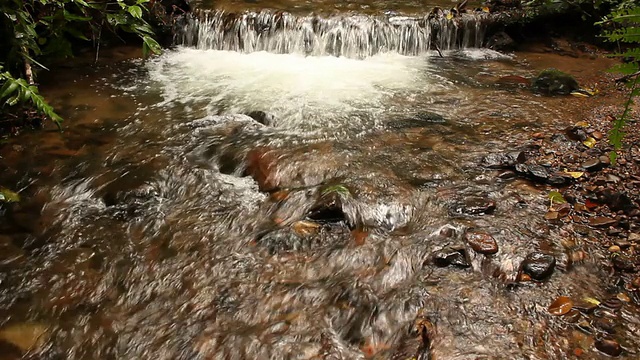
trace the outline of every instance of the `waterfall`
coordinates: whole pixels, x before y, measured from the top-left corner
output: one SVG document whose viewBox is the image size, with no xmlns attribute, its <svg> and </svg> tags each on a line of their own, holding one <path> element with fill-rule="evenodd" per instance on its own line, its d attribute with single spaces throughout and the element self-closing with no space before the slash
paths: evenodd
<svg viewBox="0 0 640 360">
<path fill-rule="evenodd" d="M 298 16 L 283 12 L 276 12 L 267 10 L 239 14 L 217 10 L 197 11 L 182 18 L 177 24 L 176 44 L 203 49 L 225 50 L 248 53 L 262 51 L 282 54 L 295 53 L 313 56 L 329 55 L 353 58 L 365 58 L 379 53 L 390 52 L 413 56 L 423 54 L 433 49 L 447 50 L 482 46 L 487 25 L 491 18 L 488 14 L 480 12 L 464 13 L 454 17 L 447 16 L 443 13 L 421 17 L 348 15 L 328 17 L 314 15 L 306 16 Z"/>
</svg>

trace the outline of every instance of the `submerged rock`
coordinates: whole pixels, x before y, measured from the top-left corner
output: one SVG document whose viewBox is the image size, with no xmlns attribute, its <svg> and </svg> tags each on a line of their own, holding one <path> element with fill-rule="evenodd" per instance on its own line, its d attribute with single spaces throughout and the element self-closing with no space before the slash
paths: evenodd
<svg viewBox="0 0 640 360">
<path fill-rule="evenodd" d="M 567 95 L 574 91 L 579 89 L 579 86 L 576 80 L 568 74 L 552 68 L 543 70 L 533 81 L 532 88 L 534 92 L 550 95 Z"/>
<path fill-rule="evenodd" d="M 503 31 L 499 31 L 491 36 L 487 42 L 486 46 L 491 49 L 500 51 L 509 50 L 513 50 L 516 46 L 516 44 L 512 37 L 507 34 L 507 33 Z"/>
<path fill-rule="evenodd" d="M 595 344 L 596 349 L 609 356 L 616 357 L 622 354 L 622 349 L 620 345 L 616 340 L 612 339 L 603 338 L 596 341 Z"/>
<path fill-rule="evenodd" d="M 471 248 L 475 251 L 482 254 L 494 254 L 498 252 L 498 246 L 496 241 L 490 234 L 481 232 L 468 232 L 464 235 Z"/>
<path fill-rule="evenodd" d="M 514 151 L 516 152 L 500 153 L 495 153 L 484 156 L 481 161 L 481 165 L 482 165 L 488 168 L 494 169 L 511 168 L 517 164 L 522 163 L 526 160 L 525 153 Z"/>
<path fill-rule="evenodd" d="M 463 268 L 467 268 L 471 266 L 471 265 L 467 258 L 465 250 L 452 247 L 448 247 L 436 252 L 433 257 L 435 265 L 441 267 L 445 267 L 451 265 L 457 266 Z"/>
<path fill-rule="evenodd" d="M 549 277 L 553 273 L 556 264 L 556 260 L 554 256 L 541 253 L 533 253 L 528 255 L 525 259 L 522 264 L 522 272 L 528 275 L 533 279 L 538 280 L 543 280 Z"/>
<path fill-rule="evenodd" d="M 20 323 L 3 327 L 5 328 L 0 329 L 0 340 L 13 345 L 23 351 L 27 351 L 36 349 L 43 345 L 47 341 L 48 333 L 48 329 L 46 325 L 38 323 Z"/>
<path fill-rule="evenodd" d="M 263 111 L 253 111 L 248 113 L 247 114 L 247 115 L 256 121 L 266 126 L 275 126 L 276 122 L 276 119 L 274 115 L 267 113 Z"/>
</svg>

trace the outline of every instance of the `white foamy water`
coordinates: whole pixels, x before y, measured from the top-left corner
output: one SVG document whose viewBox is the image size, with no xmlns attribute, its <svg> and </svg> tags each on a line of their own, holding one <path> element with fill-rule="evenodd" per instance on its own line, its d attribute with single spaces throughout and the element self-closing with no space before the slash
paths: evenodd
<svg viewBox="0 0 640 360">
<path fill-rule="evenodd" d="M 207 114 L 238 113 L 260 110 L 274 114 L 278 118 L 278 127 L 294 129 L 315 129 L 331 125 L 375 125 L 379 115 L 393 105 L 405 101 L 415 101 L 415 94 L 446 90 L 450 86 L 448 82 L 441 79 L 437 81 L 428 72 L 429 63 L 427 57 L 409 57 L 396 54 L 381 54 L 362 60 L 357 60 L 330 56 L 308 57 L 297 54 L 277 54 L 262 52 L 246 53 L 180 48 L 148 62 L 149 76 L 164 98 L 160 105 L 170 107 L 183 103 L 195 110 L 206 109 Z"/>
</svg>

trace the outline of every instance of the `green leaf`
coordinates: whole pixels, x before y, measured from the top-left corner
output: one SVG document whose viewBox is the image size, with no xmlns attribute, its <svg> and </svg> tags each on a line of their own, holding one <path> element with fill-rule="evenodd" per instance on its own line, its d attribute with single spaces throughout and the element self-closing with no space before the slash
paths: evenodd
<svg viewBox="0 0 640 360">
<path fill-rule="evenodd" d="M 145 35 L 144 37 L 143 35 L 143 40 L 144 44 L 148 47 L 150 51 L 156 54 L 160 54 L 162 50 L 161 46 L 160 46 L 156 40 L 151 37 L 147 35 Z"/>
<path fill-rule="evenodd" d="M 321 196 L 324 197 L 334 193 L 338 194 L 340 196 L 349 197 L 351 194 L 348 188 L 341 184 L 336 185 L 328 186 L 321 191 Z"/>
<path fill-rule="evenodd" d="M 567 202 L 562 195 L 562 194 L 557 191 L 551 191 L 548 196 L 552 204 L 554 203 L 558 204 L 562 204 Z"/>
<path fill-rule="evenodd" d="M 142 10 L 139 6 L 135 5 L 128 7 L 128 11 L 134 18 L 141 19 L 142 17 Z"/>
<path fill-rule="evenodd" d="M 0 188 L 0 202 L 10 203 L 15 202 L 19 202 L 20 198 L 19 194 L 8 189 L 4 188 Z"/>
<path fill-rule="evenodd" d="M 15 82 L 10 79 L 8 79 L 0 90 L 0 100 L 8 97 L 11 95 L 18 89 L 19 85 Z"/>
<path fill-rule="evenodd" d="M 71 13 L 65 9 L 63 13 L 64 15 L 65 20 L 70 21 L 82 21 L 84 22 L 92 20 L 92 18 L 91 17 L 87 17 L 74 14 Z"/>
</svg>

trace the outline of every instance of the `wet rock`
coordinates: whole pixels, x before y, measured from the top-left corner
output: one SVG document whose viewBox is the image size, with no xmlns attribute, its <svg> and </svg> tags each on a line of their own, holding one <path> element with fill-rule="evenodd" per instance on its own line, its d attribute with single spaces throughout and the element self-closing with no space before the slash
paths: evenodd
<svg viewBox="0 0 640 360">
<path fill-rule="evenodd" d="M 602 169 L 604 165 L 600 160 L 599 158 L 595 158 L 586 161 L 581 165 L 585 170 L 591 172 L 598 171 Z"/>
<path fill-rule="evenodd" d="M 544 69 L 533 81 L 532 88 L 534 92 L 541 93 L 547 95 L 567 95 L 574 91 L 579 89 L 579 86 L 576 80 L 570 75 L 555 69 Z"/>
<path fill-rule="evenodd" d="M 253 111 L 247 114 L 247 115 L 259 123 L 260 123 L 267 126 L 275 126 L 276 123 L 276 119 L 274 115 L 267 113 L 263 111 Z"/>
<path fill-rule="evenodd" d="M 598 306 L 598 304 L 596 303 L 584 300 L 579 300 L 574 303 L 574 308 L 581 312 L 585 314 L 589 314 L 593 312 Z"/>
<path fill-rule="evenodd" d="M 589 225 L 593 227 L 608 227 L 613 225 L 616 224 L 617 220 L 611 218 L 603 217 L 597 216 L 599 217 L 594 217 L 589 219 Z"/>
<path fill-rule="evenodd" d="M 510 86 L 526 87 L 530 86 L 531 82 L 530 80 L 524 77 L 515 75 L 508 75 L 510 76 L 505 76 L 501 77 L 497 80 L 495 81 L 496 85 L 503 86 L 503 87 Z"/>
<path fill-rule="evenodd" d="M 491 36 L 487 42 L 486 46 L 491 49 L 501 51 L 506 51 L 515 49 L 516 44 L 514 40 L 507 33 L 503 31 L 499 31 Z"/>
<path fill-rule="evenodd" d="M 622 192 L 617 191 L 610 189 L 605 189 L 597 193 L 597 200 L 599 203 L 606 204 L 611 210 L 616 211 L 622 211 L 626 213 L 630 213 L 636 206 L 634 202 L 630 196 Z"/>
<path fill-rule="evenodd" d="M 596 340 L 595 345 L 596 349 L 605 354 L 614 357 L 616 357 L 622 354 L 622 349 L 620 345 L 617 341 L 613 339 L 604 338 Z"/>
<path fill-rule="evenodd" d="M 496 240 L 489 234 L 481 232 L 468 232 L 464 235 L 471 248 L 475 251 L 482 254 L 494 254 L 498 252 L 498 246 Z"/>
<path fill-rule="evenodd" d="M 496 203 L 492 200 L 486 198 L 473 196 L 465 199 L 463 204 L 459 204 L 453 211 L 458 214 L 475 215 L 492 214 L 496 207 Z"/>
<path fill-rule="evenodd" d="M 572 308 L 574 304 L 571 298 L 564 296 L 560 296 L 548 307 L 548 311 L 553 315 L 559 316 L 567 314 Z"/>
<path fill-rule="evenodd" d="M 533 279 L 538 280 L 543 280 L 549 277 L 553 272 L 556 264 L 556 260 L 554 256 L 541 253 L 532 253 L 527 256 L 524 260 L 522 264 L 522 271 Z"/>
<path fill-rule="evenodd" d="M 618 271 L 627 272 L 631 272 L 635 271 L 636 265 L 634 259 L 629 256 L 625 255 L 616 255 L 612 257 L 612 262 L 614 266 Z"/>
<path fill-rule="evenodd" d="M 320 196 L 314 205 L 310 210 L 307 216 L 308 219 L 322 223 L 329 223 L 346 222 L 346 216 L 342 209 L 342 200 L 339 194 L 335 193 L 330 193 L 323 196 Z"/>
<path fill-rule="evenodd" d="M 583 127 L 577 126 L 571 126 L 567 128 L 566 127 L 565 132 L 566 136 L 570 139 L 576 141 L 584 142 L 588 137 L 587 133 Z"/>
<path fill-rule="evenodd" d="M 636 233 L 630 233 L 628 236 L 628 241 L 633 242 L 640 242 L 640 234 Z"/>
<path fill-rule="evenodd" d="M 517 164 L 522 163 L 526 160 L 525 152 L 510 152 L 508 153 L 497 153 L 486 155 L 481 161 L 482 166 L 493 169 L 510 168 Z"/>
<path fill-rule="evenodd" d="M 466 250 L 452 247 L 447 247 L 433 254 L 434 265 L 441 267 L 445 267 L 450 265 L 457 266 L 463 268 L 467 268 L 471 266 L 471 265 L 467 258 Z"/>
</svg>

